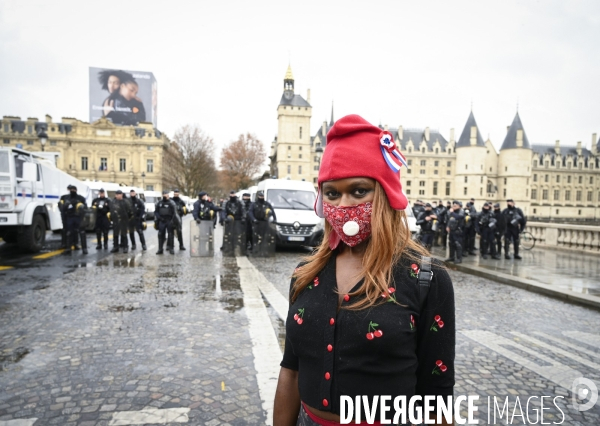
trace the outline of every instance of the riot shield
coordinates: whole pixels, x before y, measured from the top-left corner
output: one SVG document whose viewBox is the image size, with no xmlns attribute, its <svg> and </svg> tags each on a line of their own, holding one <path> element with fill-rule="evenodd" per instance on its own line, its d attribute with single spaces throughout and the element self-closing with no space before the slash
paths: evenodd
<svg viewBox="0 0 600 426">
<path fill-rule="evenodd" d="M 247 251 L 246 244 L 246 225 L 245 221 L 239 221 L 237 220 L 232 223 L 234 224 L 233 231 L 234 236 L 233 241 L 233 250 L 234 256 L 245 256 Z"/>
<path fill-rule="evenodd" d="M 234 256 L 234 227 L 235 221 L 231 220 L 232 221 L 225 221 L 223 228 L 223 239 L 222 252 L 223 256 L 230 257 Z"/>
<path fill-rule="evenodd" d="M 253 246 L 252 255 L 258 257 L 271 257 L 275 255 L 276 241 L 276 236 L 275 225 L 267 221 L 260 221 L 253 225 Z"/>
<path fill-rule="evenodd" d="M 190 255 L 193 257 L 211 257 L 214 255 L 213 238 L 213 222 L 204 220 L 198 224 L 194 222 L 190 222 Z"/>
</svg>

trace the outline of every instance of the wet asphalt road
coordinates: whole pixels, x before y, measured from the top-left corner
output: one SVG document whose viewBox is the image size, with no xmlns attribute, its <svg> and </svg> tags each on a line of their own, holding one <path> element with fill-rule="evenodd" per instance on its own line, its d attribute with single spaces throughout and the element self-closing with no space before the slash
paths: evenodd
<svg viewBox="0 0 600 426">
<path fill-rule="evenodd" d="M 197 425 L 260 425 L 268 423 L 253 352 L 256 348 L 249 330 L 249 308 L 240 284 L 240 270 L 235 258 L 223 258 L 217 248 L 214 258 L 191 258 L 188 251 L 156 256 L 157 232 L 150 228 L 146 233 L 149 250 L 115 254 L 95 250 L 95 235 L 88 233 L 90 252 L 86 257 L 79 252 L 37 259 L 0 244 L 0 265 L 14 267 L 0 272 L 0 425 L 11 419 L 38 419 L 34 425 L 109 425 L 119 413 L 140 412 L 148 407 L 161 410 L 187 410 L 187 423 Z M 457 307 L 457 381 L 454 395 L 479 395 L 483 404 L 488 396 L 509 397 L 511 413 L 517 397 L 524 406 L 530 396 L 563 396 L 557 404 L 565 412 L 565 425 L 600 425 L 600 404 L 583 413 L 569 407 L 573 377 L 585 377 L 600 386 L 600 312 L 450 270 L 455 288 Z M 275 258 L 250 258 L 251 263 L 273 287 L 279 296 L 287 299 L 290 275 L 307 250 L 279 250 Z M 285 340 L 285 327 L 268 297 L 263 295 L 269 319 L 261 326 L 261 333 L 273 333 L 280 348 Z M 551 404 L 543 422 L 559 422 L 562 414 Z M 58 236 L 51 236 L 46 254 L 58 247 Z M 485 406 L 477 416 L 487 425 Z M 187 220 L 183 234 L 188 235 L 189 224 Z M 162 422 L 136 424 L 181 424 Z M 512 424 L 523 424 L 518 416 Z"/>
</svg>

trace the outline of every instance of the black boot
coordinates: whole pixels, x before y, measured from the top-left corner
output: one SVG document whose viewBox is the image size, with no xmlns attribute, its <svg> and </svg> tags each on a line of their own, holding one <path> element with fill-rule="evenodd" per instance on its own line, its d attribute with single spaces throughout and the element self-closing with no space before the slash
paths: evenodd
<svg viewBox="0 0 600 426">
<path fill-rule="evenodd" d="M 458 264 L 462 263 L 462 257 L 463 255 L 462 250 L 462 246 L 461 246 L 457 244 L 456 251 L 456 261 L 453 263 Z"/>
<path fill-rule="evenodd" d="M 85 234 L 85 231 L 84 231 L 80 233 L 80 237 L 82 249 L 82 253 L 85 255 L 89 254 L 88 253 L 87 246 L 87 238 Z"/>
<path fill-rule="evenodd" d="M 179 249 L 180 251 L 184 251 L 187 249 L 182 245 L 180 245 Z"/>
<path fill-rule="evenodd" d="M 100 232 L 98 232 L 96 233 L 97 237 L 97 242 L 96 249 L 98 250 L 102 249 L 102 233 Z"/>
<path fill-rule="evenodd" d="M 519 244 L 517 240 L 514 245 L 514 259 L 517 260 L 521 260 L 522 258 L 523 257 L 519 256 Z"/>
<path fill-rule="evenodd" d="M 140 238 L 140 242 L 142 246 L 142 250 L 145 251 L 147 250 L 147 248 L 144 234 L 142 233 L 141 232 L 139 236 Z"/>
<path fill-rule="evenodd" d="M 111 253 L 117 253 L 119 252 L 119 248 L 118 246 L 114 246 L 112 250 L 111 249 Z"/>
<path fill-rule="evenodd" d="M 455 260 L 455 249 L 451 244 L 450 247 L 450 254 L 449 258 L 445 259 L 445 262 L 454 262 Z"/>
<path fill-rule="evenodd" d="M 159 236 L 158 243 L 158 247 L 159 247 L 157 252 L 155 253 L 158 255 L 162 255 L 163 253 L 164 239 L 161 239 Z"/>
<path fill-rule="evenodd" d="M 505 244 L 504 249 L 505 254 L 504 257 L 505 259 L 510 260 L 511 258 L 509 254 L 509 245 L 507 244 Z"/>
</svg>

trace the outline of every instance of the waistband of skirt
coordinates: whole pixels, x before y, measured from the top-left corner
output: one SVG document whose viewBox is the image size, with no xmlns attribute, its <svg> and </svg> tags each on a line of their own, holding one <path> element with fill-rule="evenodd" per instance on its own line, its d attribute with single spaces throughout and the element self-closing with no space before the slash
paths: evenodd
<svg viewBox="0 0 600 426">
<path fill-rule="evenodd" d="M 341 426 L 342 424 L 338 422 L 324 419 L 316 415 L 306 408 L 306 404 L 302 401 L 302 408 L 306 413 L 310 419 L 321 426 Z M 365 422 L 357 423 L 351 422 L 350 425 L 367 426 L 381 426 L 380 422 L 369 423 Z"/>
</svg>

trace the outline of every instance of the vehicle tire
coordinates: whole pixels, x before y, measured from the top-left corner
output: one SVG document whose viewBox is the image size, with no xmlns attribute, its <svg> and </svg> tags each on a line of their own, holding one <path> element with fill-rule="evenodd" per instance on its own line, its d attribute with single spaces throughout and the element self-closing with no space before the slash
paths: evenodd
<svg viewBox="0 0 600 426">
<path fill-rule="evenodd" d="M 523 232 L 520 236 L 519 238 L 521 247 L 525 250 L 531 250 L 535 245 L 536 240 L 530 232 Z"/>
<path fill-rule="evenodd" d="M 24 227 L 24 231 L 21 235 L 18 241 L 19 247 L 23 250 L 33 253 L 38 252 L 43 248 L 45 241 L 46 229 L 44 217 L 38 214 L 33 217 L 31 225 Z"/>
<path fill-rule="evenodd" d="M 3 237 L 4 242 L 8 244 L 12 244 L 17 243 L 18 237 L 17 231 L 7 231 Z"/>
</svg>

